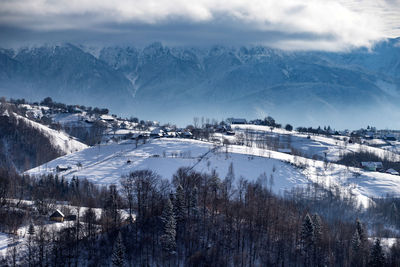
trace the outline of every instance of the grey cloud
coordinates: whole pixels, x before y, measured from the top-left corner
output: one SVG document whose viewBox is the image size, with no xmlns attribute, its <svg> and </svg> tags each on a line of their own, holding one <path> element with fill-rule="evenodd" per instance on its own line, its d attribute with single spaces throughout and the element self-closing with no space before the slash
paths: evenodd
<svg viewBox="0 0 400 267">
<path fill-rule="evenodd" d="M 309 0 L 301 2 L 290 0 L 275 1 L 271 0 L 237 0 L 233 1 L 211 0 L 186 1 L 180 0 L 163 1 L 159 0 L 118 0 L 114 1 L 102 0 L 61 0 L 57 1 L 35 0 L 5 0 L 0 3 L 0 44 L 8 46 L 44 42 L 113 43 L 133 43 L 139 45 L 155 41 L 161 41 L 167 44 L 182 45 L 233 44 L 262 44 L 285 49 L 344 50 L 362 46 L 370 47 L 378 40 L 398 34 L 400 22 L 396 20 L 395 11 L 400 10 L 399 1 L 381 0 L 335 0 Z"/>
</svg>

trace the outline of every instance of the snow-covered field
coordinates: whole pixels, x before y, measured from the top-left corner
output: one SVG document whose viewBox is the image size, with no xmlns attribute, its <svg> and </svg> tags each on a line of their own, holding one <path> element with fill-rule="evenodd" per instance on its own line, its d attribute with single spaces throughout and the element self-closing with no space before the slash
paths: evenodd
<svg viewBox="0 0 400 267">
<path fill-rule="evenodd" d="M 133 142 L 127 141 L 117 144 L 115 143 L 88 148 L 76 153 L 70 154 L 59 158 L 26 172 L 31 175 L 36 175 L 48 173 L 56 173 L 56 166 L 63 166 L 71 169 L 58 173 L 68 179 L 74 176 L 87 179 L 97 184 L 118 184 L 121 177 L 134 170 L 151 169 L 169 180 L 179 167 L 189 167 L 200 172 L 209 172 L 214 169 L 222 179 L 228 174 L 229 165 L 232 163 L 236 180 L 241 176 L 250 180 L 254 181 L 260 177 L 262 182 L 268 186 L 272 175 L 273 185 L 272 189 L 275 193 L 279 194 L 298 186 L 303 186 L 313 182 L 320 184 L 326 187 L 336 186 L 345 194 L 352 194 L 363 206 L 368 206 L 371 197 L 382 197 L 386 195 L 400 195 L 400 177 L 384 173 L 370 172 L 363 171 L 357 168 L 348 168 L 344 166 L 278 152 L 265 149 L 235 145 L 229 145 L 227 154 L 225 147 L 215 146 L 211 143 L 184 139 L 170 139 L 164 138 L 154 140 L 137 148 Z M 304 169 L 293 166 L 305 166 Z"/>
<path fill-rule="evenodd" d="M 59 165 L 72 167 L 71 169 L 58 174 L 70 179 L 74 176 L 88 179 L 97 184 L 118 184 L 120 178 L 132 171 L 143 169 L 151 169 L 169 180 L 180 167 L 189 167 L 202 172 L 210 172 L 214 169 L 222 179 L 227 175 L 230 164 L 234 165 L 234 173 L 237 178 L 241 176 L 250 180 L 255 180 L 263 174 L 268 178 L 267 184 L 272 176 L 273 184 L 274 192 L 281 193 L 294 187 L 308 184 L 307 178 L 294 167 L 289 164 L 278 159 L 256 156 L 239 151 L 239 153 L 230 153 L 226 154 L 224 148 L 214 146 L 210 143 L 192 140 L 178 139 L 158 139 L 136 148 L 134 143 L 128 141 L 117 144 L 113 144 L 94 147 L 56 159 L 46 164 L 28 171 L 27 174 L 36 175 L 46 173 L 56 173 L 55 168 Z M 83 167 L 77 167 L 79 162 Z"/>
<path fill-rule="evenodd" d="M 8 245 L 12 242 L 12 238 L 10 238 L 8 234 L 2 233 L 0 233 L 0 255 L 1 253 L 3 257 L 6 253 Z"/>
<path fill-rule="evenodd" d="M 342 140 L 349 137 L 339 136 L 335 138 L 316 135 L 310 135 L 308 139 L 308 134 L 301 133 L 294 131 L 287 131 L 283 129 L 273 128 L 267 126 L 253 125 L 232 125 L 232 129 L 234 129 L 236 133 L 240 133 L 244 134 L 246 131 L 250 131 L 255 135 L 268 135 L 274 137 L 279 137 L 281 145 L 284 145 L 292 148 L 300 152 L 304 157 L 312 158 L 316 156 L 321 159 L 327 158 L 330 161 L 335 161 L 339 160 L 341 154 L 364 151 L 372 153 L 380 157 L 385 157 L 390 158 L 393 160 L 400 161 L 400 156 L 394 146 L 390 148 L 388 146 L 382 147 L 374 147 L 367 144 L 361 144 L 349 143 Z M 368 140 L 372 145 L 376 145 L 376 143 L 382 144 L 383 140 Z"/>
</svg>

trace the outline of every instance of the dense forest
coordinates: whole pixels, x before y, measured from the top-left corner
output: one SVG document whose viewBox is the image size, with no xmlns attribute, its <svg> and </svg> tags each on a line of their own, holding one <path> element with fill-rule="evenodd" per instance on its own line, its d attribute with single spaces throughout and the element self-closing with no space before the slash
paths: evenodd
<svg viewBox="0 0 400 267">
<path fill-rule="evenodd" d="M 3 265 L 46 266 L 148 266 L 391 266 L 398 266 L 400 259 L 400 242 L 389 248 L 382 245 L 380 238 L 391 236 L 399 229 L 397 206 L 400 202 L 396 199 L 377 200 L 372 209 L 358 209 L 352 199 L 336 195 L 315 185 L 278 196 L 271 193 L 267 176 L 260 176 L 256 182 L 251 182 L 242 177 L 235 177 L 234 166 L 231 166 L 228 175 L 222 179 L 215 171 L 208 173 L 199 173 L 186 168 L 179 169 L 173 176 L 171 182 L 149 170 L 136 171 L 121 179 L 121 184 L 104 187 L 95 186 L 86 180 L 75 178 L 68 182 L 57 176 L 28 177 L 3 169 L 0 173 L 0 223 L 1 231 L 12 234 L 22 227 L 27 228 L 26 242 L 11 244 L 2 260 Z M 55 207 L 55 203 L 64 205 L 66 215 L 78 207 L 88 207 L 82 212 L 77 212 L 74 221 L 57 230 L 48 230 L 48 215 Z M 123 218 L 120 210 L 125 210 L 130 215 Z M 397 230 L 392 232 L 382 231 L 385 227 Z M 98 217 L 94 210 L 101 208 L 101 213 Z M 380 223 L 385 225 L 378 227 L 373 227 Z"/>
</svg>

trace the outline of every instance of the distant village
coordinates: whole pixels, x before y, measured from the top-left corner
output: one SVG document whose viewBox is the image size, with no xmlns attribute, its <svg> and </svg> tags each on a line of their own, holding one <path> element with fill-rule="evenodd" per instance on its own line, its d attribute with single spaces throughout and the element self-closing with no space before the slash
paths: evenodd
<svg viewBox="0 0 400 267">
<path fill-rule="evenodd" d="M 348 130 L 336 130 L 329 127 L 297 127 L 296 129 L 290 124 L 283 125 L 278 123 L 270 116 L 263 119 L 247 120 L 243 118 L 231 118 L 221 121 L 199 118 L 194 118 L 192 124 L 182 128 L 169 124 L 160 125 L 157 121 L 146 121 L 133 117 L 124 119 L 110 114 L 108 109 L 95 108 L 76 105 L 67 105 L 55 102 L 49 97 L 38 103 L 27 103 L 23 100 L 10 100 L 17 105 L 28 118 L 49 126 L 54 129 L 65 131 L 79 140 L 89 145 L 94 145 L 125 140 L 132 140 L 138 144 L 146 142 L 150 139 L 161 138 L 191 138 L 211 141 L 224 146 L 232 139 L 226 138 L 235 136 L 235 125 L 251 125 L 268 126 L 271 130 L 280 129 L 290 132 L 295 130 L 299 133 L 308 135 L 308 139 L 312 136 L 327 136 L 353 144 L 364 144 L 385 149 L 396 149 L 398 144 L 400 148 L 400 130 L 378 130 L 374 127 L 367 126 L 367 128 L 352 131 Z M 370 171 L 386 172 L 395 175 L 400 175 L 395 168 L 385 168 L 381 161 L 360 161 L 358 167 Z M 277 146 L 276 151 L 289 154 L 296 154 L 291 148 L 286 146 L 282 147 Z M 57 170 L 59 172 L 67 170 L 69 166 L 59 166 Z"/>
</svg>

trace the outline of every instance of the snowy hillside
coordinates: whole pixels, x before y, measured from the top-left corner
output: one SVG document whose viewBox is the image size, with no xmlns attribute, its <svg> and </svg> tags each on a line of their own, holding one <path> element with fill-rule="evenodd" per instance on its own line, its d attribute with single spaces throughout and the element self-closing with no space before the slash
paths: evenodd
<svg viewBox="0 0 400 267">
<path fill-rule="evenodd" d="M 232 162 L 237 179 L 242 176 L 255 181 L 262 173 L 273 174 L 275 183 L 274 189 L 278 193 L 282 193 L 285 189 L 289 190 L 297 185 L 303 185 L 308 183 L 307 179 L 293 167 L 279 160 L 263 157 L 251 157 L 243 150 L 226 155 L 223 148 L 218 147 L 214 148 L 212 144 L 193 140 L 173 139 L 159 139 L 135 148 L 135 144 L 128 141 L 120 144 L 112 144 L 89 148 L 78 153 L 71 154 L 51 161 L 44 166 L 40 166 L 27 172 L 29 174 L 56 173 L 56 166 L 72 167 L 71 169 L 58 174 L 69 178 L 73 176 L 84 177 L 98 184 L 107 184 L 118 183 L 119 179 L 133 170 L 151 169 L 169 180 L 179 167 L 189 167 L 202 172 L 210 172 L 215 169 L 220 177 L 224 178 L 228 172 L 229 166 Z"/>
<path fill-rule="evenodd" d="M 400 155 L 395 151 L 397 146 L 386 146 L 387 149 L 371 146 L 370 143 L 374 145 L 373 141 L 376 143 L 387 144 L 382 140 L 368 140 L 365 144 L 350 143 L 343 140 L 348 140 L 349 136 L 334 136 L 330 137 L 319 135 L 311 135 L 294 131 L 287 131 L 283 129 L 275 128 L 271 129 L 271 127 L 258 125 L 242 125 L 238 124 L 236 125 L 232 125 L 233 130 L 237 133 L 233 141 L 237 141 L 237 136 L 241 134 L 243 135 L 247 134 L 251 135 L 254 140 L 261 137 L 265 138 L 265 136 L 279 139 L 279 145 L 288 148 L 295 150 L 302 156 L 309 158 L 314 158 L 322 160 L 326 159 L 329 161 L 337 161 L 345 154 L 358 152 L 362 151 L 374 154 L 381 158 L 389 158 L 393 161 L 400 161 Z M 257 141 L 254 141 L 254 145 L 257 146 Z"/>
<path fill-rule="evenodd" d="M 16 109 L 13 105 L 5 103 L 0 106 L 0 166 L 8 168 L 12 168 L 18 171 L 23 171 L 44 163 L 60 156 L 79 151 L 88 147 L 87 146 L 64 132 L 60 130 L 54 130 L 40 123 L 27 118 L 35 118 L 35 114 L 40 117 L 40 113 L 30 114 L 25 114 Z"/>
<path fill-rule="evenodd" d="M 192 140 L 176 139 L 163 139 L 154 140 L 150 143 L 135 148 L 135 144 L 128 141 L 117 144 L 104 145 L 88 148 L 79 152 L 64 156 L 26 172 L 27 174 L 36 175 L 48 173 L 57 174 L 57 167 L 67 169 L 58 173 L 58 174 L 70 179 L 74 176 L 81 178 L 86 178 L 97 184 L 118 184 L 120 177 L 134 170 L 151 169 L 169 180 L 179 167 L 189 167 L 200 172 L 210 172 L 215 169 L 221 178 L 225 177 L 231 164 L 232 164 L 237 182 L 241 176 L 254 181 L 258 178 L 266 186 L 273 185 L 272 190 L 279 195 L 298 186 L 304 186 L 312 182 L 317 183 L 329 189 L 339 188 L 343 195 L 356 197 L 363 206 L 368 206 L 370 197 L 381 197 L 387 194 L 394 195 L 400 195 L 400 177 L 389 174 L 363 171 L 357 168 L 348 168 L 344 166 L 300 157 L 260 148 L 232 145 L 227 147 L 216 146 L 211 143 Z"/>
<path fill-rule="evenodd" d="M 42 132 L 48 138 L 55 148 L 59 149 L 63 154 L 67 154 L 79 151 L 88 147 L 88 146 L 76 140 L 72 137 L 61 131 L 57 131 L 39 123 L 35 122 L 21 116 L 14 114 L 18 120 L 24 120 L 24 122 L 28 124 L 32 127 Z"/>
</svg>

